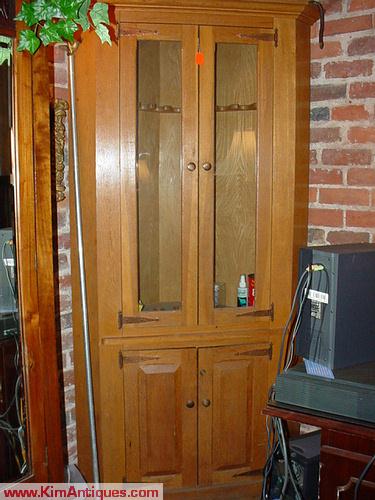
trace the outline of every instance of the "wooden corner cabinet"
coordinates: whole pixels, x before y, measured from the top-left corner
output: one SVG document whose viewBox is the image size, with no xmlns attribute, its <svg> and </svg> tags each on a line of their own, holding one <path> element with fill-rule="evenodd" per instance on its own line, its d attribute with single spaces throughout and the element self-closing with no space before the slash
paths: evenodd
<svg viewBox="0 0 375 500">
<path fill-rule="evenodd" d="M 89 33 L 77 54 L 77 92 L 85 250 L 101 472 L 102 481 L 163 482 L 167 497 L 200 497 L 212 494 L 219 498 L 258 493 L 265 456 L 266 430 L 261 411 L 274 375 L 282 328 L 289 311 L 299 245 L 306 243 L 307 221 L 309 117 L 309 34 L 317 13 L 306 1 L 154 1 L 114 1 L 117 42 L 105 47 Z M 90 477 L 90 460 L 84 385 L 84 371 L 77 269 L 73 269 L 74 317 L 77 394 L 78 445 L 80 466 Z"/>
</svg>

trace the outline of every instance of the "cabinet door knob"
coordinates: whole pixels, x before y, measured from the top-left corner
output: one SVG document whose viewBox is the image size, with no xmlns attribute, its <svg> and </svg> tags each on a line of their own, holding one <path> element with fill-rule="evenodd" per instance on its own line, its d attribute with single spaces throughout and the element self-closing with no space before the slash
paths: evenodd
<svg viewBox="0 0 375 500">
<path fill-rule="evenodd" d="M 205 162 L 204 164 L 203 162 L 202 168 L 206 171 L 210 171 L 212 167 L 212 164 L 209 162 Z"/>
<path fill-rule="evenodd" d="M 205 407 L 209 407 L 211 405 L 211 401 L 208 399 L 203 399 L 202 401 L 202 405 Z"/>
<path fill-rule="evenodd" d="M 193 162 L 189 162 L 187 165 L 187 169 L 191 172 L 193 172 L 196 168 L 196 164 Z"/>
<path fill-rule="evenodd" d="M 192 400 L 188 400 L 186 403 L 186 407 L 189 408 L 193 408 L 195 406 L 195 402 Z"/>
</svg>

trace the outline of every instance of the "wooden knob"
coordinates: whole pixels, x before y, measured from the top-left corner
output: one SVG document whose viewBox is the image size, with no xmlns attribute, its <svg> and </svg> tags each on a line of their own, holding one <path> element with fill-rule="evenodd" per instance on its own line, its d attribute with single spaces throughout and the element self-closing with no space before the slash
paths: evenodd
<svg viewBox="0 0 375 500">
<path fill-rule="evenodd" d="M 186 403 L 186 407 L 189 408 L 193 408 L 195 406 L 195 402 L 192 400 L 188 400 Z"/>
<path fill-rule="evenodd" d="M 212 167 L 211 163 L 207 162 L 205 162 L 204 164 L 203 162 L 202 168 L 206 171 L 210 171 Z"/>
<path fill-rule="evenodd" d="M 209 407 L 211 405 L 211 401 L 208 399 L 203 399 L 202 401 L 202 405 L 205 407 Z"/>
</svg>

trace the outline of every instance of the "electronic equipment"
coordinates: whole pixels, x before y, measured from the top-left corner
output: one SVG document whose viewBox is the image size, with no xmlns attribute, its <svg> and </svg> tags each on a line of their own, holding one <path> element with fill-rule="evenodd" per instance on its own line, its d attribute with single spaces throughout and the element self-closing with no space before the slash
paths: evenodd
<svg viewBox="0 0 375 500">
<path fill-rule="evenodd" d="M 296 354 L 334 370 L 375 360 L 375 244 L 350 244 L 346 245 L 309 247 L 301 248 L 299 266 L 301 275 L 310 264 L 322 264 L 325 268 L 321 271 L 311 273 L 311 282 L 307 300 L 303 308 L 301 322 L 296 338 Z"/>
<path fill-rule="evenodd" d="M 13 234 L 12 229 L 8 228 L 4 229 L 0 229 L 0 314 L 5 315 L 16 312 L 17 310 L 16 292 L 15 285 L 15 262 L 13 242 Z"/>
<path fill-rule="evenodd" d="M 290 464 L 298 487 L 303 499 L 314 500 L 318 500 L 319 470 L 320 448 L 320 431 L 316 431 L 298 437 L 289 439 L 288 444 Z M 282 456 L 278 456 L 275 461 L 272 473 L 270 498 L 274 499 L 279 498 L 284 480 L 284 461 Z M 289 484 L 286 493 L 285 500 L 293 500 L 296 498 L 294 490 L 289 480 Z"/>
<path fill-rule="evenodd" d="M 329 413 L 367 422 L 375 423 L 375 361 L 358 365 L 351 367 L 335 370 L 335 380 L 307 374 L 303 362 L 277 376 L 275 390 L 275 398 L 278 403 L 286 404 Z"/>
</svg>

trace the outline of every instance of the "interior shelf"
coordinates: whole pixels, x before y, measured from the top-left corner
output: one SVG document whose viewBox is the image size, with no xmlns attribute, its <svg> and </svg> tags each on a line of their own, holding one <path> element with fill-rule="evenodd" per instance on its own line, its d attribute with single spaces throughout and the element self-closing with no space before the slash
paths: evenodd
<svg viewBox="0 0 375 500">
<path fill-rule="evenodd" d="M 216 107 L 216 111 L 219 112 L 224 112 L 243 111 L 252 111 L 257 110 L 257 105 L 256 103 L 246 104 L 241 104 L 236 103 L 224 106 L 218 105 Z"/>
<path fill-rule="evenodd" d="M 181 113 L 181 108 L 176 106 L 168 105 L 158 105 L 154 103 L 139 103 L 138 109 L 141 111 L 160 113 Z"/>
</svg>

